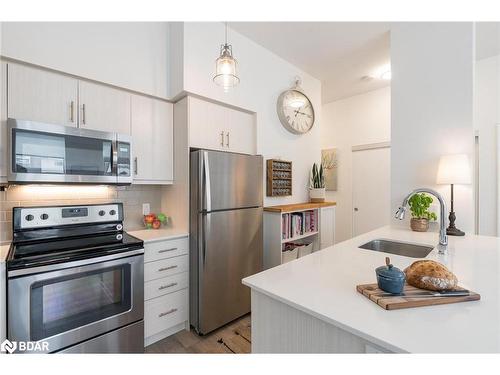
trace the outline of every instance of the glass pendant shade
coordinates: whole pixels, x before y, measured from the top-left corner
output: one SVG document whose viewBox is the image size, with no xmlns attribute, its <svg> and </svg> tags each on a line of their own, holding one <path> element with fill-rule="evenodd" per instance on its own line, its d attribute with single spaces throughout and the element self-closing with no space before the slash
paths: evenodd
<svg viewBox="0 0 500 375">
<path fill-rule="evenodd" d="M 213 81 L 218 85 L 222 87 L 227 92 L 231 88 L 237 85 L 240 81 L 237 75 L 237 61 L 233 58 L 232 53 L 232 49 L 231 45 L 225 44 L 221 46 L 220 57 L 216 61 L 216 72 Z"/>
</svg>

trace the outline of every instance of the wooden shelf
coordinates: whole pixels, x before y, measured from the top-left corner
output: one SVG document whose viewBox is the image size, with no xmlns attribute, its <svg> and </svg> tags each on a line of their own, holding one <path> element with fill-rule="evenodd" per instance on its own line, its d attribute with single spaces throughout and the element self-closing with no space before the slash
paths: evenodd
<svg viewBox="0 0 500 375">
<path fill-rule="evenodd" d="M 289 204 L 264 207 L 264 211 L 271 212 L 285 213 L 297 211 L 302 211 L 320 208 L 324 207 L 335 206 L 337 202 L 328 202 L 314 203 L 304 202 L 306 203 Z"/>
<path fill-rule="evenodd" d="M 286 243 L 296 241 L 305 238 L 315 235 L 319 233 L 319 231 L 315 231 L 311 232 L 308 232 L 302 235 L 286 239 L 282 239 L 282 243 Z"/>
</svg>

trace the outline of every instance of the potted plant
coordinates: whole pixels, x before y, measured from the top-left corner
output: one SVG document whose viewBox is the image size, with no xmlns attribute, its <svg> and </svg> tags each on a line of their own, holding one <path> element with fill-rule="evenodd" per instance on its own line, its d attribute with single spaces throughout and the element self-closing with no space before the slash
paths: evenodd
<svg viewBox="0 0 500 375">
<path fill-rule="evenodd" d="M 323 170 L 323 166 L 320 164 L 319 169 L 317 164 L 314 163 L 311 171 L 310 180 L 310 188 L 309 186 L 310 200 L 312 202 L 325 202 L 325 183 Z"/>
<path fill-rule="evenodd" d="M 412 217 L 410 222 L 410 226 L 413 231 L 422 232 L 426 232 L 429 228 L 429 220 L 437 220 L 437 217 L 435 213 L 429 211 L 429 208 L 434 199 L 428 195 L 424 193 L 419 194 L 414 194 L 408 201 Z"/>
</svg>

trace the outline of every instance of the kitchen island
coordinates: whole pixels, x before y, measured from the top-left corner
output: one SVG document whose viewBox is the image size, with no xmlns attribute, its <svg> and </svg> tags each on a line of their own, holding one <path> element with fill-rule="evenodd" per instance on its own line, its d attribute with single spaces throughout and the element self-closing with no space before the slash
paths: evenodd
<svg viewBox="0 0 500 375">
<path fill-rule="evenodd" d="M 385 227 L 343 242 L 310 255 L 243 279 L 243 283 L 252 289 L 252 353 L 354 353 L 387 352 L 412 353 L 500 353 L 500 239 L 495 237 L 468 235 L 464 237 L 449 237 L 448 255 L 438 255 L 436 248 L 426 257 L 445 264 L 459 278 L 459 285 L 481 294 L 479 301 L 387 311 L 357 292 L 356 285 L 376 282 L 375 268 L 384 264 L 385 257 L 389 256 L 396 267 L 403 269 L 418 259 L 357 248 L 363 244 L 377 238 L 436 246 L 439 234 L 433 232 L 417 233 L 409 230 Z"/>
</svg>

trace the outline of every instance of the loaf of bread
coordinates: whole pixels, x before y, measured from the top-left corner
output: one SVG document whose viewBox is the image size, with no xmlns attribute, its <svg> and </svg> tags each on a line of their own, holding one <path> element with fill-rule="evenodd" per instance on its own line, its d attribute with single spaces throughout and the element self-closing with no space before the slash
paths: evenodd
<svg viewBox="0 0 500 375">
<path fill-rule="evenodd" d="M 405 269 L 404 271 L 406 275 L 406 280 L 408 284 L 418 288 L 436 291 L 452 290 L 456 288 L 458 281 L 456 276 L 443 265 L 437 262 L 430 260 L 421 260 L 415 262 Z"/>
</svg>

